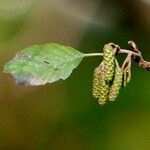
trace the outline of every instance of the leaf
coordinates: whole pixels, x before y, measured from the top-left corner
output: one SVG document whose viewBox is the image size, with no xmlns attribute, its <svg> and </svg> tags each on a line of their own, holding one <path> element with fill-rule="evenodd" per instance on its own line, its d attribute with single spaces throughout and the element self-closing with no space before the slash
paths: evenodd
<svg viewBox="0 0 150 150">
<path fill-rule="evenodd" d="M 61 45 L 60 44 L 50 43 L 51 44 L 40 45 L 36 45 L 26 48 L 18 53 L 16 54 L 15 58 L 11 61 L 4 65 L 4 73 L 11 73 L 14 77 L 16 81 L 16 83 L 19 83 L 25 85 L 30 85 L 34 86 L 43 85 L 47 83 L 51 83 L 61 79 L 65 80 L 72 73 L 73 69 L 77 67 L 82 60 L 84 56 L 84 54 L 70 47 Z"/>
</svg>

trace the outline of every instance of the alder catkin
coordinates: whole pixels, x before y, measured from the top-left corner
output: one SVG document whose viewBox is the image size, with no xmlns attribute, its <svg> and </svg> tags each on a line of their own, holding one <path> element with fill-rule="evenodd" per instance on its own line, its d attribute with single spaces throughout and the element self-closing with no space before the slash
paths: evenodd
<svg viewBox="0 0 150 150">
<path fill-rule="evenodd" d="M 112 47 L 112 43 L 108 43 L 110 44 L 107 44 L 104 46 L 103 53 L 104 69 L 105 71 L 105 81 L 108 83 L 112 82 L 113 76 L 114 76 L 115 64 L 115 50 L 114 52 L 115 48 Z"/>
<path fill-rule="evenodd" d="M 93 97 L 98 98 L 99 96 L 99 91 L 100 81 L 99 68 L 98 66 L 96 69 L 95 67 L 93 78 Z"/>
<path fill-rule="evenodd" d="M 104 78 L 103 79 L 102 84 L 100 90 L 99 97 L 98 101 L 100 105 L 104 105 L 108 99 L 109 93 L 109 85 L 105 83 Z"/>
<path fill-rule="evenodd" d="M 126 87 L 129 82 L 130 82 L 131 78 L 131 71 L 132 70 L 128 69 L 124 71 L 123 74 L 123 79 L 122 86 L 125 87 Z"/>
<path fill-rule="evenodd" d="M 115 100 L 117 97 L 119 93 L 120 87 L 121 89 L 123 74 L 122 69 L 120 67 L 116 67 L 115 72 L 114 80 L 110 88 L 109 97 L 109 101 L 115 101 Z"/>
<path fill-rule="evenodd" d="M 104 75 L 105 75 L 104 72 L 105 74 L 104 69 L 104 63 L 102 62 L 99 67 L 96 68 L 94 72 L 93 87 L 93 96 L 96 98 L 98 98 L 98 101 L 100 105 L 104 105 L 108 99 L 109 91 L 109 85 L 105 82 Z"/>
<path fill-rule="evenodd" d="M 104 64 L 105 66 L 104 62 L 105 61 L 103 61 L 100 66 L 100 70 L 99 75 L 100 76 L 99 83 L 99 95 L 98 102 L 100 105 L 104 105 L 108 99 L 109 93 L 109 86 L 105 81 L 105 73 L 104 66 L 105 68 Z"/>
<path fill-rule="evenodd" d="M 122 86 L 125 87 L 127 86 L 127 75 L 125 71 L 123 74 L 123 79 Z"/>
</svg>

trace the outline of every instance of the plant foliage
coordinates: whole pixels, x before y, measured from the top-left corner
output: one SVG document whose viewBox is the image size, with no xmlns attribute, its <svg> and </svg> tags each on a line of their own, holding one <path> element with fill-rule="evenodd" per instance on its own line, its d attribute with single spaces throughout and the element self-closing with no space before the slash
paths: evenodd
<svg viewBox="0 0 150 150">
<path fill-rule="evenodd" d="M 59 45 L 61 44 L 49 43 L 51 44 L 40 45 L 36 45 L 26 48 L 18 53 L 16 55 L 14 59 L 6 64 L 5 64 L 4 68 L 4 72 L 7 73 L 11 73 L 14 77 L 16 80 L 16 82 L 21 84 L 35 86 L 39 85 L 43 85 L 47 83 L 51 83 L 56 81 L 60 79 L 66 79 L 72 73 L 73 69 L 77 67 L 83 58 L 84 54 L 70 47 Z"/>
</svg>

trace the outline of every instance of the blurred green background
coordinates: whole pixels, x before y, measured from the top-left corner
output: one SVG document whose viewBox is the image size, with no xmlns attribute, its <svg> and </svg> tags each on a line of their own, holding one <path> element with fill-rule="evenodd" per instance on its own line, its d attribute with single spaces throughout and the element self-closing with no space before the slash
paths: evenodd
<svg viewBox="0 0 150 150">
<path fill-rule="evenodd" d="M 108 104 L 101 108 L 92 96 L 91 90 L 92 88 L 92 77 L 94 68 L 100 63 L 101 58 L 86 58 L 66 81 L 60 81 L 40 87 L 30 87 L 26 88 L 21 86 L 16 86 L 11 76 L 2 73 L 4 64 L 14 57 L 16 52 L 28 46 L 39 43 L 44 43 L 55 42 L 71 46 L 85 53 L 94 52 L 101 52 L 104 44 L 111 42 L 118 44 L 124 48 L 128 48 L 127 43 L 128 40 L 134 40 L 142 51 L 145 59 L 150 60 L 150 0 L 126 0 L 124 1 L 116 0 L 26 0 L 0 0 L 0 94 L 0 150 L 94 150 L 150 150 L 150 82 L 149 73 L 142 68 L 139 68 L 134 62 L 132 68 L 132 79 L 130 84 L 124 89 L 122 89 L 118 99 L 114 102 Z"/>
</svg>

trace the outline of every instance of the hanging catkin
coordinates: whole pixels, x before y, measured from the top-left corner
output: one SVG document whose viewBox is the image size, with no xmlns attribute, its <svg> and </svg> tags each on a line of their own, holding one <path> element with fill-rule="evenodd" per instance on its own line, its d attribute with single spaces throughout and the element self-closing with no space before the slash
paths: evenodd
<svg viewBox="0 0 150 150">
<path fill-rule="evenodd" d="M 129 82 L 130 82 L 131 78 L 131 70 L 129 69 L 127 69 L 123 71 L 123 79 L 122 86 L 125 87 L 126 87 Z"/>
<path fill-rule="evenodd" d="M 100 81 L 99 68 L 98 66 L 96 69 L 95 67 L 93 78 L 93 97 L 98 98 L 99 98 L 99 93 Z"/>
<path fill-rule="evenodd" d="M 111 83 L 113 79 L 115 67 L 115 48 L 112 47 L 112 43 L 108 43 L 110 44 L 107 44 L 104 46 L 103 53 L 104 71 L 105 69 L 105 77 L 104 77 L 106 82 L 109 83 Z"/>
<path fill-rule="evenodd" d="M 109 97 L 109 101 L 114 101 L 117 97 L 119 93 L 119 91 L 121 87 L 122 83 L 123 73 L 121 68 L 117 66 L 115 70 L 115 73 L 114 80 L 110 88 Z"/>
<path fill-rule="evenodd" d="M 104 63 L 102 62 L 99 67 L 96 68 L 94 72 L 93 87 L 93 96 L 96 98 L 98 98 L 98 101 L 100 105 L 101 105 L 105 104 L 108 99 L 109 91 L 109 86 L 105 81 L 105 77 L 104 79 L 105 75 L 104 68 Z"/>
</svg>

